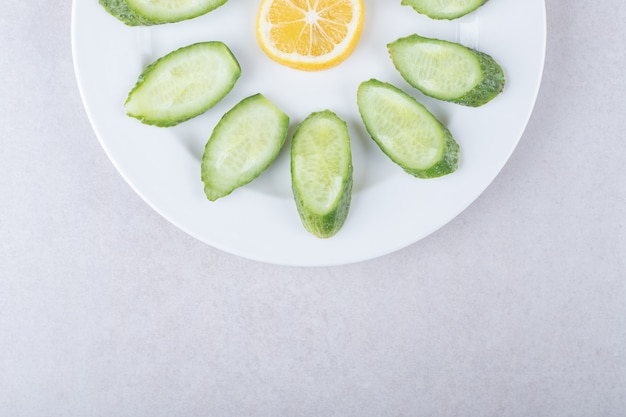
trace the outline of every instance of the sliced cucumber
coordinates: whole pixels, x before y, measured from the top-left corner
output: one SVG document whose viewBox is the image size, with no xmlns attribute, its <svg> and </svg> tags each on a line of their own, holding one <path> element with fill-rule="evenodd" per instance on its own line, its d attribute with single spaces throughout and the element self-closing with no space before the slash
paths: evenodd
<svg viewBox="0 0 626 417">
<path fill-rule="evenodd" d="M 201 114 L 216 104 L 233 88 L 241 73 L 239 63 L 226 45 L 218 41 L 213 41 L 193 44 L 179 49 L 166 55 L 148 66 L 139 77 L 136 84 L 129 94 L 124 106 L 128 115 L 138 119 L 144 123 L 163 127 L 172 126 Z"/>
<path fill-rule="evenodd" d="M 410 6 L 418 12 L 427 16 L 433 19 L 455 19 L 465 15 L 475 10 L 488 1 L 486 0 L 402 0 L 402 5 Z"/>
<path fill-rule="evenodd" d="M 132 26 L 144 26 L 155 25 L 152 21 L 140 15 L 132 9 L 131 10 L 125 0 L 99 0 L 99 4 L 110 14 L 127 25 Z"/>
<path fill-rule="evenodd" d="M 297 126 L 293 136 L 291 148 L 291 164 L 292 186 L 296 205 L 302 222 L 306 230 L 318 237 L 323 238 L 331 237 L 339 231 L 345 222 L 350 206 L 352 186 L 352 163 L 349 132 L 346 123 L 328 109 L 310 115 Z"/>
<path fill-rule="evenodd" d="M 478 107 L 492 100 L 503 90 L 505 83 L 504 72 L 497 62 L 489 55 L 466 47 L 460 44 L 438 39 L 426 38 L 415 34 L 397 40 L 387 45 L 389 52 L 394 65 L 407 82 L 427 95 L 442 100 L 473 107 Z"/>
<path fill-rule="evenodd" d="M 178 22 L 200 16 L 209 12 L 223 5 L 228 0 L 196 0 L 194 1 L 186 0 L 99 0 L 100 5 L 104 7 L 109 13 L 124 23 L 130 26 L 144 26 Z"/>
<path fill-rule="evenodd" d="M 373 79 L 360 83 L 357 94 L 357 104 L 367 131 L 385 154 L 408 173 L 421 178 L 439 177 L 454 172 L 458 167 L 459 147 L 448 129 L 441 123 L 425 107 L 403 91 L 390 84 Z"/>
<path fill-rule="evenodd" d="M 285 141 L 289 125 L 289 117 L 261 94 L 256 94 L 242 100 L 226 113 L 218 123 L 206 145 L 201 166 L 201 176 L 207 198 L 212 201 L 225 196 L 256 178 L 274 161 Z"/>
</svg>

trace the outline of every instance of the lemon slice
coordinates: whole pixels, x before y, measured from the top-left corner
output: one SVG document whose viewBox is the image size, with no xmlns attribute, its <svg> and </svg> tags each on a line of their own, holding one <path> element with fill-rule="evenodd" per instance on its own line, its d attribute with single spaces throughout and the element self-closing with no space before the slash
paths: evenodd
<svg viewBox="0 0 626 417">
<path fill-rule="evenodd" d="M 363 0 L 263 0 L 257 16 L 256 34 L 261 49 L 272 59 L 279 63 L 295 69 L 313 71 L 326 69 L 337 65 L 345 60 L 355 49 L 362 31 L 364 16 Z"/>
</svg>

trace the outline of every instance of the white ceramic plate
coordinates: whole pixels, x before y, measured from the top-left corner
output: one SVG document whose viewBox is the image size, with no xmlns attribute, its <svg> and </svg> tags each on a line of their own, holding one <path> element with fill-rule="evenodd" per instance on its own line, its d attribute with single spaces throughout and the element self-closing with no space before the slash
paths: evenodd
<svg viewBox="0 0 626 417">
<path fill-rule="evenodd" d="M 400 4 L 400 0 L 365 0 L 366 14 L 364 30 L 359 44 L 350 58 L 336 68 L 310 74 L 277 65 L 262 53 L 255 38 L 255 15 L 260 1 L 233 0 L 205 16 L 179 23 L 149 27 L 128 27 L 106 13 L 96 0 L 74 0 L 72 22 L 73 55 L 78 84 L 90 121 L 107 155 L 131 187 L 160 214 L 187 233 L 212 246 L 243 257 L 276 264 L 318 266 L 351 263 L 378 257 L 412 244 L 446 224 L 476 199 L 497 175 L 517 145 L 530 116 L 539 89 L 545 54 L 546 28 L 544 0 L 491 0 L 473 13 L 455 21 L 433 21 Z M 275 163 L 256 180 L 214 203 L 205 198 L 200 177 L 200 162 L 206 142 L 220 117 L 241 99 L 260 91 L 291 116 L 292 127 L 313 111 L 329 108 L 348 122 L 353 148 L 354 185 L 351 209 L 344 227 L 333 238 L 321 240 L 307 233 L 301 225 L 291 193 L 287 143 Z M 230 94 L 207 113 L 175 127 L 165 129 L 144 125 L 124 114 L 123 102 L 145 65 L 179 47 L 205 40 L 221 40 L 229 46 L 242 66 L 242 76 Z M 450 176 L 422 181 L 407 174 L 383 155 L 363 129 L 356 105 L 357 84 L 371 78 L 391 82 L 423 102 L 448 127 L 463 150 L 458 170 Z M 502 65 L 508 81 L 503 94 L 481 108 L 470 108 L 426 98 L 403 81 L 388 57 L 386 43 L 413 33 L 460 42 L 490 54 Z"/>
</svg>

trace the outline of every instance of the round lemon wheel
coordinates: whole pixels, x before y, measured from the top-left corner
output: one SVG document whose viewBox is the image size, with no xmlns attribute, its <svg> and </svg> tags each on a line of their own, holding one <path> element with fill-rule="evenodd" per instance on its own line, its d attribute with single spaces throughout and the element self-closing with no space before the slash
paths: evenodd
<svg viewBox="0 0 626 417">
<path fill-rule="evenodd" d="M 363 0 L 262 0 L 257 17 L 256 34 L 260 47 L 270 58 L 279 63 L 295 69 L 311 71 L 321 70 L 333 67 L 344 61 L 355 49 L 362 31 L 364 16 Z"/>
</svg>

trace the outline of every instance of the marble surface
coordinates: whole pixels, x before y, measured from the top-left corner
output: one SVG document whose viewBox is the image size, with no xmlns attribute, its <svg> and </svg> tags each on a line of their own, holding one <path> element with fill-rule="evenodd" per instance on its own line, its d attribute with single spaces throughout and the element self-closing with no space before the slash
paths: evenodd
<svg viewBox="0 0 626 417">
<path fill-rule="evenodd" d="M 10 2 L 0 16 L 0 103 L 2 148 L 0 158 L 0 415 L 13 417 L 58 416 L 360 416 L 594 416 L 626 416 L 626 231 L 625 118 L 626 6 L 618 0 L 566 2 L 547 0 L 548 38 L 544 78 L 535 111 L 515 153 L 490 188 L 462 214 L 430 237 L 388 256 L 352 265 L 322 268 L 279 267 L 238 258 L 205 245 L 175 228 L 146 205 L 121 178 L 102 150 L 90 126 L 80 100 L 73 71 L 70 38 L 71 2 Z"/>
</svg>

